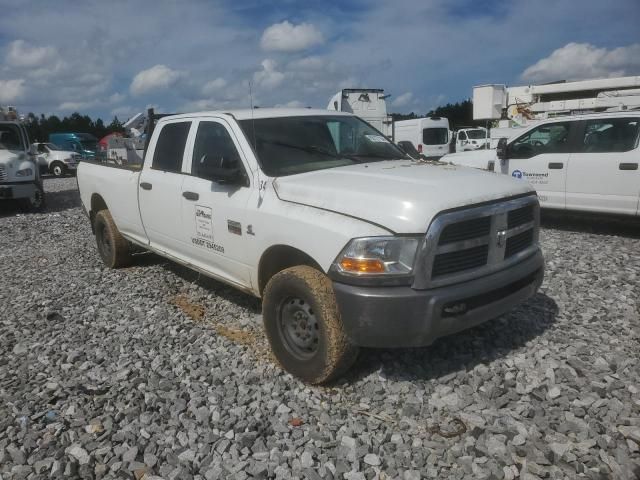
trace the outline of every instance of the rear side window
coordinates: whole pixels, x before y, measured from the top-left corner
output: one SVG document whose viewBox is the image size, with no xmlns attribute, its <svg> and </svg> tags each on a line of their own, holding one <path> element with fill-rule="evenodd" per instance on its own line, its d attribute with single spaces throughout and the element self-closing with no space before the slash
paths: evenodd
<svg viewBox="0 0 640 480">
<path fill-rule="evenodd" d="M 622 152 L 630 151 L 637 147 L 638 143 L 638 135 L 640 124 L 640 119 L 636 118 L 617 118 L 615 119 L 606 119 L 590 120 L 586 122 L 582 145 L 581 144 L 582 152 L 589 153 Z"/>
<path fill-rule="evenodd" d="M 160 132 L 155 148 L 152 164 L 153 169 L 171 172 L 180 172 L 187 138 L 191 122 L 179 122 L 177 123 L 170 123 L 163 126 Z"/>
</svg>

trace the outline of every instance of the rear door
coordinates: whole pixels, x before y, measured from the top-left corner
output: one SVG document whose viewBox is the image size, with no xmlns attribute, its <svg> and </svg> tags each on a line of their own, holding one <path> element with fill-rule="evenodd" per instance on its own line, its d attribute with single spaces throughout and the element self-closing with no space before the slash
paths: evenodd
<svg viewBox="0 0 640 480">
<path fill-rule="evenodd" d="M 640 128 L 640 117 L 629 117 L 627 118 L 605 118 L 588 120 L 580 122 L 580 139 L 579 148 L 570 157 L 567 178 L 567 195 L 566 199 L 567 209 L 628 214 L 635 215 L 638 211 L 638 200 L 640 192 L 640 150 L 638 146 L 638 140 Z"/>
<path fill-rule="evenodd" d="M 191 120 L 180 119 L 167 122 L 158 126 L 160 130 L 148 150 L 153 153 L 153 158 L 145 160 L 143 169 L 140 176 L 138 196 L 141 216 L 146 234 L 152 247 L 168 253 L 179 258 L 183 258 L 185 247 L 182 232 L 181 204 L 182 184 L 185 177 L 182 172 L 185 156 L 185 148 L 192 123 Z"/>
<path fill-rule="evenodd" d="M 537 191 L 542 208 L 564 209 L 566 205 L 566 175 L 572 143 L 574 139 L 575 122 L 557 122 L 555 123 L 546 123 L 528 131 L 509 143 L 507 151 L 508 160 L 501 162 L 502 171 L 517 179 L 528 182 Z"/>
<path fill-rule="evenodd" d="M 189 157 L 190 169 L 181 187 L 181 216 L 183 220 L 182 236 L 187 248 L 190 263 L 241 286 L 251 287 L 250 270 L 246 260 L 247 236 L 253 236 L 252 226 L 248 224 L 247 213 L 247 204 L 252 191 L 252 180 L 237 139 L 227 122 L 222 119 L 208 118 L 199 121 L 194 127 L 195 135 Z M 234 169 L 239 167 L 242 173 L 239 181 L 231 183 L 222 183 L 212 180 L 212 169 Z"/>
</svg>

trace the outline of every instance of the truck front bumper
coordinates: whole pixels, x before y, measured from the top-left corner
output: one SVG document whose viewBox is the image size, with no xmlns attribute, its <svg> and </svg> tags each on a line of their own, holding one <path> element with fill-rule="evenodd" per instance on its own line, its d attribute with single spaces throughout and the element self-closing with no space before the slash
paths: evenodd
<svg viewBox="0 0 640 480">
<path fill-rule="evenodd" d="M 33 197 L 37 188 L 35 181 L 26 181 L 24 182 L 7 182 L 0 184 L 0 199 L 17 199 Z"/>
<path fill-rule="evenodd" d="M 534 295 L 542 282 L 544 273 L 544 258 L 539 251 L 518 264 L 500 272 L 466 282 L 428 290 L 416 290 L 408 286 L 372 287 L 355 286 L 334 282 L 333 285 L 346 333 L 353 344 L 365 347 L 379 347 L 383 348 L 424 346 L 432 344 L 436 339 L 474 326 L 501 315 Z"/>
</svg>

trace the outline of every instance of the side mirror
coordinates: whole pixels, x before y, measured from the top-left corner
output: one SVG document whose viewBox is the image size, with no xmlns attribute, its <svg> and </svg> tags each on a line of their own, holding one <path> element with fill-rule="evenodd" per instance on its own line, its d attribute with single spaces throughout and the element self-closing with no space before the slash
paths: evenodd
<svg viewBox="0 0 640 480">
<path fill-rule="evenodd" d="M 207 170 L 205 174 L 207 178 L 218 183 L 223 184 L 239 184 L 242 176 L 241 173 L 241 169 L 236 167 L 237 168 L 211 168 Z"/>
<path fill-rule="evenodd" d="M 505 160 L 507 159 L 507 138 L 504 138 L 504 137 L 499 139 L 496 149 L 496 154 L 498 159 Z"/>
<path fill-rule="evenodd" d="M 29 147 L 29 154 L 33 156 L 37 156 L 38 154 L 38 149 L 37 145 L 33 144 L 32 143 Z"/>
</svg>

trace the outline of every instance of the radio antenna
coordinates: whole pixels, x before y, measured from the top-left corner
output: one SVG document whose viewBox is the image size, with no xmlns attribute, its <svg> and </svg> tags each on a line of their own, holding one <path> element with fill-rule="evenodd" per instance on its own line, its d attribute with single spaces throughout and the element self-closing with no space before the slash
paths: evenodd
<svg viewBox="0 0 640 480">
<path fill-rule="evenodd" d="M 251 114 L 252 130 L 253 142 L 254 152 L 257 154 L 256 136 L 255 131 L 254 110 L 253 100 L 252 93 L 252 82 L 253 81 L 249 80 L 249 88 L 250 106 Z"/>
</svg>

